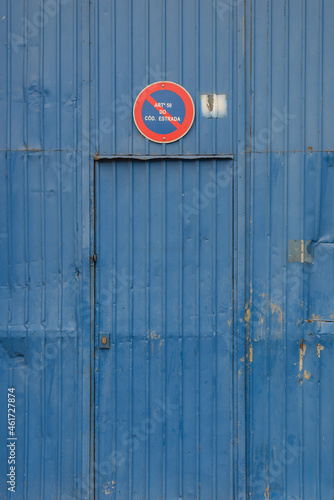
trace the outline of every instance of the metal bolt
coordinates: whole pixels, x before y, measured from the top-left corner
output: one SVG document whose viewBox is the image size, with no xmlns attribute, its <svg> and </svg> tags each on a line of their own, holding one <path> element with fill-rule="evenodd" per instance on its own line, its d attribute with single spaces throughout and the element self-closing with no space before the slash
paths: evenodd
<svg viewBox="0 0 334 500">
<path fill-rule="evenodd" d="M 162 87 L 166 86 L 164 85 L 166 84 L 162 84 Z"/>
<path fill-rule="evenodd" d="M 103 345 L 107 344 L 107 337 L 103 336 L 101 340 L 101 341 Z"/>
<path fill-rule="evenodd" d="M 165 138 L 167 137 L 163 137 L 163 140 L 167 139 Z"/>
</svg>

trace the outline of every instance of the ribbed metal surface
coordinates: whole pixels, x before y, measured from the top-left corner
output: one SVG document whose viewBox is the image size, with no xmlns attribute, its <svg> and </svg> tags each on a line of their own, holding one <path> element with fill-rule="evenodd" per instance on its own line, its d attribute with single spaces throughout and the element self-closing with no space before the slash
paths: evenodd
<svg viewBox="0 0 334 500">
<path fill-rule="evenodd" d="M 142 0 L 116 1 L 101 0 L 92 4 L 95 60 L 92 83 L 94 90 L 92 102 L 96 131 L 99 130 L 99 138 L 94 137 L 94 146 L 100 155 L 121 154 L 227 154 L 232 152 L 233 135 L 236 131 L 233 126 L 232 95 L 234 85 L 232 48 L 234 44 L 233 20 L 237 9 L 229 8 L 220 17 L 217 2 L 213 1 L 174 0 L 170 1 L 163 0 L 153 1 Z M 147 141 L 138 131 L 132 119 L 132 106 L 140 91 L 149 84 L 160 80 L 170 80 L 184 86 L 193 98 L 196 108 L 196 119 L 191 131 L 181 140 L 169 145 L 161 145 Z M 201 118 L 200 94 L 227 94 L 227 117 L 220 119 Z M 104 122 L 112 119 L 111 131 L 104 132 Z"/>
<path fill-rule="evenodd" d="M 78 478 L 82 478 L 82 464 L 88 464 L 88 450 L 82 451 L 82 434 L 89 417 L 83 418 L 82 373 L 82 319 L 81 154 L 77 152 L 81 125 L 81 57 L 81 3 L 70 0 L 60 2 L 22 1 L 1 1 L 0 48 L 1 71 L 0 78 L 0 172 L 1 227 L 0 244 L 0 328 L 1 384 L 0 493 L 1 498 L 76 498 Z M 7 489 L 7 413 L 6 409 L 7 387 L 16 387 L 17 456 L 16 469 L 16 493 L 11 496 Z"/>
<path fill-rule="evenodd" d="M 333 342 L 333 177 L 333 127 L 334 95 L 332 91 L 334 35 L 330 21 L 334 14 L 334 6 L 332 1 L 269 2 L 257 0 L 250 3 L 248 31 L 249 95 L 249 137 L 246 148 L 253 151 L 247 158 L 250 193 L 248 201 L 249 253 L 249 297 L 245 308 L 249 331 L 249 355 L 247 420 L 248 444 L 248 490 L 254 498 L 324 499 L 333 497 Z M 289 241 L 303 249 L 299 258 L 289 263 L 288 250 Z"/>
<path fill-rule="evenodd" d="M 1 0 L 0 21 L 0 387 L 5 399 L 8 386 L 17 387 L 17 498 L 48 499 L 97 498 L 183 498 L 328 499 L 333 497 L 334 440 L 333 435 L 333 191 L 334 41 L 332 0 L 91 0 Z M 137 131 L 132 118 L 133 100 L 146 85 L 165 78 L 185 86 L 195 102 L 196 114 L 192 129 L 182 140 L 168 145 L 151 144 Z M 226 94 L 228 112 L 224 118 L 206 118 L 200 109 L 207 95 Z M 234 183 L 211 198 L 208 194 L 209 172 L 234 171 Z M 4 403 L 0 412 L 0 449 L 6 450 L 7 412 Z M 140 155 L 141 161 L 112 161 L 114 155 Z M 102 332 L 111 335 L 110 349 L 99 349 Z M 6 476 L 0 474 L 0 496 L 7 497 Z M 173 160 L 149 161 L 155 155 L 175 155 Z M 0 452 L 0 470 L 6 471 L 6 452 Z"/>
</svg>

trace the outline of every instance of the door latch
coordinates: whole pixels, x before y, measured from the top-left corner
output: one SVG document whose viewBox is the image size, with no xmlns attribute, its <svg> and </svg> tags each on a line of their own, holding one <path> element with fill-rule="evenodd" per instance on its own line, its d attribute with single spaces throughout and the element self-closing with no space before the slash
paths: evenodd
<svg viewBox="0 0 334 500">
<path fill-rule="evenodd" d="M 110 334 L 105 332 L 99 334 L 99 348 L 102 349 L 109 349 L 110 347 Z"/>
</svg>

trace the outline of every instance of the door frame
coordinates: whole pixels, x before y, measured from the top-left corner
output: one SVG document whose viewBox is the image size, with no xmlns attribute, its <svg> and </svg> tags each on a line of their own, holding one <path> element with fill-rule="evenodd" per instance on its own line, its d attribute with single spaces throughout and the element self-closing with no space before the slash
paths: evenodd
<svg viewBox="0 0 334 500">
<path fill-rule="evenodd" d="M 94 157 L 92 188 L 91 239 L 90 277 L 91 301 L 91 357 L 90 382 L 91 456 L 90 464 L 91 498 L 96 498 L 96 478 L 95 431 L 96 423 L 95 406 L 96 384 L 96 361 L 95 352 L 99 344 L 98 333 L 95 328 L 96 322 L 96 264 L 98 259 L 96 242 L 97 214 L 97 195 L 96 176 L 99 163 L 117 161 L 142 161 L 183 160 L 181 161 L 207 159 L 227 160 L 231 161 L 232 167 L 232 245 L 233 262 L 232 266 L 233 346 L 232 362 L 233 370 L 233 431 L 235 447 L 233 457 L 234 473 L 233 482 L 234 498 L 237 500 L 246 498 L 244 492 L 246 488 L 246 467 L 247 463 L 246 450 L 246 420 L 247 396 L 246 392 L 247 368 L 247 340 L 245 316 L 245 292 L 246 288 L 245 283 L 246 272 L 245 259 L 245 249 L 240 244 L 240 240 L 245 243 L 245 222 L 243 189 L 240 191 L 240 180 L 243 188 L 245 156 L 242 157 L 241 166 L 236 155 L 195 155 L 173 156 L 169 155 L 157 156 L 113 155 L 99 156 Z M 243 216 L 239 216 L 241 207 Z"/>
</svg>

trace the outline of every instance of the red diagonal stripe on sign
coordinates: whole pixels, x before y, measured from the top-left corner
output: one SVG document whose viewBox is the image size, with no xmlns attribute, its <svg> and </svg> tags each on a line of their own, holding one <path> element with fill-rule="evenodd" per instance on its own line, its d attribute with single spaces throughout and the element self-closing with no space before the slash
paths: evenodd
<svg viewBox="0 0 334 500">
<path fill-rule="evenodd" d="M 163 107 L 159 106 L 157 102 L 150 96 L 147 96 L 146 98 L 149 103 L 156 109 L 159 111 L 162 110 L 166 111 L 166 112 L 160 115 L 171 118 L 175 118 L 173 116 L 168 113 Z M 168 121 L 177 129 L 178 129 L 182 126 L 181 125 L 179 122 L 175 121 Z"/>
</svg>

